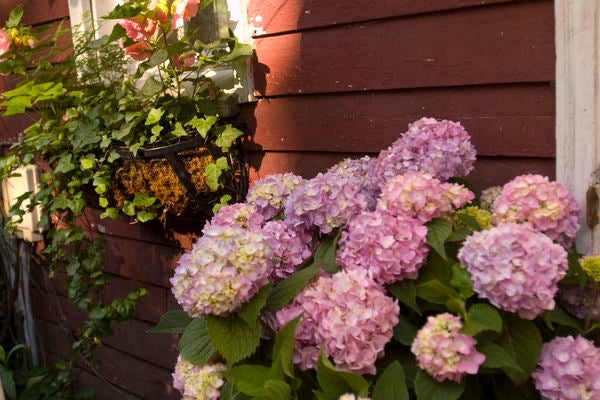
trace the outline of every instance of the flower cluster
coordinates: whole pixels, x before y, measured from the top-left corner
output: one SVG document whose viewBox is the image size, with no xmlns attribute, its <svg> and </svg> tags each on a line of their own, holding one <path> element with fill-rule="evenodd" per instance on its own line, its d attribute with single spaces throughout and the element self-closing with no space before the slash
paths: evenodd
<svg viewBox="0 0 600 400">
<path fill-rule="evenodd" d="M 499 198 L 502 193 L 502 186 L 494 186 L 486 189 L 481 192 L 480 201 L 480 207 L 485 210 L 489 212 L 493 212 L 496 200 Z"/>
<path fill-rule="evenodd" d="M 470 206 L 461 209 L 457 211 L 454 217 L 454 220 L 458 226 L 464 226 L 464 223 L 461 221 L 460 216 L 463 215 L 469 216 L 474 218 L 482 229 L 488 229 L 492 227 L 492 214 L 488 211 L 484 209 L 474 206 Z"/>
<path fill-rule="evenodd" d="M 460 318 L 448 313 L 433 316 L 429 316 L 426 323 L 419 331 L 411 347 L 411 351 L 416 357 L 420 368 L 424 370 L 435 379 L 440 382 L 448 379 L 459 382 L 464 374 L 476 374 L 486 357 L 475 349 L 476 341 L 471 335 L 457 333 L 463 327 Z"/>
<path fill-rule="evenodd" d="M 246 198 L 246 202 L 255 206 L 263 216 L 267 220 L 275 216 L 283 210 L 286 199 L 297 186 L 303 182 L 303 178 L 290 173 L 269 175 L 256 181 L 253 186 L 249 191 Z"/>
<path fill-rule="evenodd" d="M 476 154 L 474 146 L 470 143 L 470 136 L 460 123 L 446 120 L 439 121 L 433 118 L 423 118 L 409 125 L 408 131 L 387 149 L 381 152 L 374 167 L 373 175 L 382 187 L 396 176 L 409 172 L 419 171 L 427 173 L 444 180 L 454 177 L 465 176 L 472 170 Z"/>
<path fill-rule="evenodd" d="M 582 257 L 579 261 L 584 272 L 592 278 L 595 282 L 600 282 L 600 255 L 587 255 L 589 256 Z"/>
<path fill-rule="evenodd" d="M 554 243 L 546 236 L 534 230 L 527 225 L 508 224 L 474 233 L 466 239 L 458 255 L 461 264 L 472 276 L 474 290 L 482 297 L 489 299 L 496 306 L 509 312 L 516 312 L 523 318 L 531 320 L 545 310 L 551 310 L 555 307 L 554 297 L 558 289 L 557 283 L 564 277 L 568 268 L 567 255 L 565 249 Z"/>
<path fill-rule="evenodd" d="M 220 395 L 219 389 L 224 383 L 223 374 L 226 369 L 225 365 L 219 363 L 215 364 L 195 365 L 185 360 L 179 355 L 175 368 L 175 372 L 172 375 L 174 388 L 181 392 L 183 396 L 183 400 L 196 400 L 200 399 L 211 400 L 217 400 Z"/>
<path fill-rule="evenodd" d="M 223 227 L 215 226 L 204 230 L 204 235 L 193 246 L 191 252 L 184 254 L 180 259 L 174 275 L 170 280 L 172 291 L 177 301 L 190 316 L 197 317 L 209 314 L 224 315 L 236 309 L 254 295 L 260 287 L 266 284 L 271 270 L 271 252 L 266 234 L 256 231 L 251 231 L 236 227 Z"/>
<path fill-rule="evenodd" d="M 280 281 L 295 272 L 298 267 L 307 259 L 312 255 L 311 249 L 298 232 L 282 221 L 270 221 L 265 224 L 263 231 L 269 238 L 269 246 L 272 253 L 273 267 L 270 276 L 270 280 L 274 282 Z"/>
<path fill-rule="evenodd" d="M 425 261 L 428 251 L 426 240 L 427 230 L 422 221 L 409 217 L 397 217 L 377 211 L 360 213 L 352 219 L 342 233 L 337 254 L 338 264 L 346 270 L 359 269 L 368 269 L 374 280 L 381 284 L 390 283 L 405 279 L 413 279 L 417 277 L 418 270 Z"/>
<path fill-rule="evenodd" d="M 367 207 L 372 210 L 376 207 L 376 200 L 380 193 L 380 190 L 377 184 L 372 178 L 373 174 L 373 170 L 376 160 L 368 156 L 365 156 L 359 159 L 345 159 L 332 167 L 327 172 L 327 174 L 332 174 L 344 178 L 348 178 L 355 189 L 365 196 L 367 200 Z"/>
<path fill-rule="evenodd" d="M 566 247 L 570 247 L 579 228 L 578 220 L 581 210 L 577 203 L 564 186 L 557 182 L 550 182 L 548 178 L 538 175 L 523 175 L 514 179 L 505 185 L 500 196 L 497 200 L 494 207 L 494 224 L 529 222 L 533 228 L 542 232 Z"/>
<path fill-rule="evenodd" d="M 461 185 L 450 183 L 443 183 L 429 174 L 418 172 L 410 172 L 393 178 L 383 189 L 378 202 L 377 209 L 395 216 L 408 216 L 416 218 L 424 222 L 443 215 L 471 201 L 474 197 L 473 193 Z"/>
<path fill-rule="evenodd" d="M 287 199 L 285 206 L 285 220 L 288 224 L 299 228 L 303 227 L 309 230 L 317 226 L 324 235 L 330 233 L 333 229 L 346 224 L 351 217 L 365 209 L 367 205 L 365 197 L 356 190 L 350 183 L 348 178 L 342 178 L 336 175 L 319 173 L 316 177 L 301 184 L 293 191 Z"/>
<path fill-rule="evenodd" d="M 260 229 L 264 219 L 262 215 L 252 205 L 244 203 L 235 204 L 221 207 L 217 213 L 213 217 L 205 229 L 209 227 L 221 226 L 240 227 L 258 231 Z"/>
<path fill-rule="evenodd" d="M 593 287 L 589 286 L 582 288 L 578 285 L 561 285 L 559 289 L 559 300 L 568 312 L 580 319 L 585 319 L 589 316 L 591 320 L 600 321 L 600 291 L 594 291 Z"/>
<path fill-rule="evenodd" d="M 536 387 L 545 399 L 552 400 L 558 400 L 571 399 L 575 400 L 600 398 L 600 350 L 589 340 L 581 336 L 575 338 L 569 337 L 556 337 L 550 342 L 543 345 L 541 355 L 537 362 L 538 368 L 532 375 Z"/>
<path fill-rule="evenodd" d="M 295 337 L 299 344 L 294 355 L 294 361 L 299 362 L 302 369 L 311 368 L 316 364 L 319 347 L 326 355 L 331 356 L 337 368 L 346 371 L 375 374 L 375 360 L 383 355 L 384 346 L 393 336 L 393 328 L 398 322 L 399 307 L 396 301 L 385 295 L 384 289 L 374 281 L 364 269 L 337 272 L 331 276 L 321 276 L 312 284 L 307 286 L 297 295 L 292 304 L 277 312 L 276 319 L 282 325 L 303 312 L 302 318 L 298 325 Z"/>
</svg>

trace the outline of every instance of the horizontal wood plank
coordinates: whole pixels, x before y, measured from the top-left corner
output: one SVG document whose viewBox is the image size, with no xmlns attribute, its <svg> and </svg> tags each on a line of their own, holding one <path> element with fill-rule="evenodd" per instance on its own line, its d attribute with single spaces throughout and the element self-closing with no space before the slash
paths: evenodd
<svg viewBox="0 0 600 400">
<path fill-rule="evenodd" d="M 22 23 L 30 25 L 36 25 L 60 19 L 69 17 L 68 0 L 0 0 L 0 26 L 4 26 L 10 13 L 18 4 L 22 4 L 24 12 Z"/>
<path fill-rule="evenodd" d="M 392 0 L 380 0 L 371 2 L 367 5 L 364 1 L 358 0 L 331 1 L 315 0 L 289 0 L 285 1 L 259 0 L 250 0 L 247 11 L 249 25 L 253 28 L 253 36 L 270 35 L 290 31 L 334 25 L 338 25 L 376 19 L 410 15 L 475 6 L 509 2 L 514 0 Z"/>
<path fill-rule="evenodd" d="M 245 110 L 240 119 L 245 122 L 250 139 L 246 144 L 247 149 L 258 149 L 272 151 L 377 152 L 387 147 L 407 129 L 408 124 L 424 116 L 448 119 L 461 122 L 470 134 L 479 155 L 490 156 L 522 156 L 553 157 L 555 152 L 554 133 L 554 89 L 548 85 L 496 85 L 446 89 L 442 88 L 415 90 L 286 97 L 259 100 L 254 108 Z"/>
<path fill-rule="evenodd" d="M 550 81 L 554 79 L 554 25 L 553 2 L 536 2 L 512 3 L 504 7 L 470 8 L 451 13 L 430 14 L 400 19 L 385 20 L 357 25 L 260 38 L 255 40 L 257 61 L 254 70 L 256 94 L 262 96 L 425 87 L 456 86 L 475 84 Z"/>
</svg>

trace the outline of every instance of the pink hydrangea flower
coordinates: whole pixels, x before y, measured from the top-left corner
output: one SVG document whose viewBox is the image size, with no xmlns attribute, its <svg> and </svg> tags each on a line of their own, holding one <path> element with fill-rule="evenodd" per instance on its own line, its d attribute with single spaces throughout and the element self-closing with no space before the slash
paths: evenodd
<svg viewBox="0 0 600 400">
<path fill-rule="evenodd" d="M 568 312 L 580 319 L 586 319 L 589 311 L 591 320 L 600 321 L 600 291 L 596 292 L 595 297 L 593 288 L 589 286 L 582 288 L 578 285 L 565 285 L 559 287 L 559 292 L 558 294 L 560 302 Z M 591 312 L 588 310 L 593 306 Z"/>
<path fill-rule="evenodd" d="M 226 369 L 225 365 L 219 363 L 215 364 L 195 365 L 183 359 L 183 357 L 179 356 L 175 367 L 175 371 L 172 375 L 173 379 L 173 387 L 179 391 L 183 396 L 183 400 L 195 400 L 199 399 L 212 400 L 217 400 L 220 395 L 219 389 L 225 382 L 223 376 Z"/>
<path fill-rule="evenodd" d="M 141 16 L 125 19 L 120 19 L 116 22 L 123 27 L 126 31 L 126 35 L 131 39 L 136 42 L 140 42 L 149 39 L 151 35 L 155 32 L 157 24 L 156 20 L 149 18 Z"/>
<path fill-rule="evenodd" d="M 194 53 L 183 56 L 177 54 L 173 56 L 172 60 L 175 68 L 180 70 L 191 67 L 194 63 L 196 59 L 196 55 L 197 54 Z"/>
<path fill-rule="evenodd" d="M 338 265 L 348 270 L 361 268 L 369 270 L 373 278 L 380 284 L 391 283 L 405 279 L 415 279 L 418 274 L 418 270 L 426 260 L 428 249 L 426 242 L 427 229 L 421 220 L 409 217 L 396 217 L 377 211 L 364 212 L 352 218 L 341 236 L 337 253 Z"/>
<path fill-rule="evenodd" d="M 263 286 L 268 283 L 268 277 L 271 271 L 271 254 L 267 236 L 259 231 L 252 231 L 237 227 L 223 226 L 212 226 L 204 230 L 204 235 L 193 246 L 192 250 L 181 257 L 175 271 L 174 275 L 170 280 L 174 297 L 186 312 L 193 317 L 200 317 L 208 314 L 225 315 L 235 310 L 243 303 L 247 301 Z"/>
<path fill-rule="evenodd" d="M 282 325 L 300 314 L 304 313 L 298 325 L 295 338 L 298 344 L 294 356 L 294 361 L 300 364 L 301 369 L 314 368 L 320 349 L 328 356 L 332 358 L 337 369 L 351 372 L 375 374 L 375 361 L 384 355 L 384 348 L 393 335 L 393 328 L 398 322 L 399 307 L 397 301 L 386 295 L 383 288 L 373 280 L 366 270 L 359 269 L 347 271 L 341 271 L 331 276 L 322 276 L 306 287 L 297 295 L 292 304 L 277 312 L 276 319 Z"/>
<path fill-rule="evenodd" d="M 269 245 L 272 251 L 273 267 L 270 276 L 270 281 L 277 282 L 287 277 L 295 272 L 300 265 L 312 255 L 312 253 L 307 243 L 303 240 L 302 235 L 297 232 L 290 226 L 281 221 L 270 221 L 265 224 L 263 231 L 269 238 Z"/>
<path fill-rule="evenodd" d="M 564 186 L 557 182 L 550 182 L 548 178 L 540 175 L 522 175 L 507 183 L 504 187 L 501 195 L 497 200 L 494 207 L 494 224 L 530 222 L 533 228 L 542 232 L 565 247 L 570 247 L 579 228 L 578 220 L 581 210 L 577 203 Z"/>
<path fill-rule="evenodd" d="M 575 338 L 568 336 L 566 337 L 556 337 L 550 342 L 543 345 L 540 358 L 537 363 L 538 369 L 531 375 L 536 387 L 545 400 L 571 400 L 594 399 L 600 398 L 600 350 L 589 340 L 581 336 Z"/>
<path fill-rule="evenodd" d="M 470 335 L 462 334 L 458 332 L 463 326 L 459 317 L 446 313 L 433 316 L 429 316 L 427 322 L 419 331 L 411 347 L 411 351 L 416 357 L 420 368 L 424 370 L 435 379 L 441 382 L 447 379 L 459 382 L 464 374 L 477 374 L 480 365 L 485 361 L 485 356 L 476 350 L 476 340 Z"/>
<path fill-rule="evenodd" d="M 9 36 L 2 30 L 0 28 L 0 56 L 4 54 L 9 51 L 11 43 Z"/>
<path fill-rule="evenodd" d="M 323 234 L 328 234 L 335 228 L 345 225 L 352 216 L 367 208 L 367 202 L 364 196 L 357 191 L 349 180 L 332 174 L 325 174 L 319 173 L 316 177 L 297 186 L 287 199 L 285 207 L 285 222 L 292 226 L 309 230 L 318 227 Z"/>
<path fill-rule="evenodd" d="M 335 175 L 343 178 L 347 178 L 357 191 L 364 195 L 368 204 L 368 209 L 373 210 L 376 205 L 376 201 L 381 191 L 376 181 L 372 178 L 373 174 L 373 170 L 376 160 L 368 156 L 365 156 L 359 159 L 353 159 L 347 158 L 330 168 L 326 173 Z"/>
<path fill-rule="evenodd" d="M 543 311 L 553 309 L 555 305 L 554 297 L 558 290 L 558 283 L 565 275 L 568 268 L 567 253 L 563 247 L 554 243 L 545 235 L 524 224 L 508 224 L 479 232 L 475 232 L 466 239 L 458 254 L 462 266 L 468 270 L 472 277 L 473 287 L 480 297 L 489 299 L 495 306 L 507 311 L 516 312 L 524 319 L 533 319 Z"/>
<path fill-rule="evenodd" d="M 444 180 L 454 177 L 466 176 L 472 170 L 476 155 L 476 151 L 470 140 L 470 136 L 460 123 L 446 120 L 437 120 L 433 118 L 423 118 L 409 125 L 408 131 L 387 149 L 381 152 L 374 167 L 373 176 L 383 187 L 392 179 L 398 175 L 418 171 L 429 173 L 435 177 Z"/>
<path fill-rule="evenodd" d="M 217 213 L 213 217 L 205 229 L 208 227 L 221 226 L 241 227 L 253 230 L 259 230 L 261 227 L 264 220 L 262 215 L 258 212 L 255 207 L 250 204 L 244 203 L 237 203 L 230 205 L 221 207 Z"/>
<path fill-rule="evenodd" d="M 276 174 L 268 175 L 256 181 L 253 186 L 248 192 L 246 200 L 249 204 L 253 204 L 259 211 L 264 216 L 265 220 L 271 219 L 284 209 L 285 202 L 287 198 L 297 186 L 305 180 L 301 177 L 288 172 L 283 174 Z"/>
<path fill-rule="evenodd" d="M 377 210 L 396 216 L 407 216 L 416 218 L 426 223 L 434 218 L 442 216 L 473 200 L 474 194 L 462 185 L 450 183 L 443 183 L 429 174 L 418 172 L 410 172 L 400 175 L 391 180 L 383 189 L 377 205 Z"/>
<path fill-rule="evenodd" d="M 124 48 L 124 54 L 129 56 L 136 61 L 144 61 L 149 58 L 153 55 L 153 49 L 148 43 L 144 42 L 139 42 Z M 122 39 L 119 39 L 119 45 L 123 48 L 123 43 Z"/>
<path fill-rule="evenodd" d="M 199 0 L 175 0 L 172 4 L 172 12 L 173 16 L 171 29 L 175 29 L 179 27 L 179 26 L 183 26 L 183 22 L 188 21 L 196 15 L 198 11 Z"/>
</svg>

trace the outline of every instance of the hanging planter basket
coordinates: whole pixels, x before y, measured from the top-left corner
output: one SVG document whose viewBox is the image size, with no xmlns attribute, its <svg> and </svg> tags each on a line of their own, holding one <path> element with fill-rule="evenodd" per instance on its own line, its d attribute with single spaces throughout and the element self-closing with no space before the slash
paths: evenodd
<svg viewBox="0 0 600 400">
<path fill-rule="evenodd" d="M 121 157 L 115 165 L 114 181 L 109 190 L 114 204 L 121 209 L 126 200 L 130 199 L 137 193 L 156 198 L 163 207 L 155 212 L 163 220 L 168 216 L 178 216 L 211 215 L 212 208 L 226 193 L 232 197 L 232 202 L 242 201 L 247 191 L 248 181 L 242 150 L 239 146 L 225 155 L 218 147 L 202 138 L 198 137 L 173 144 L 154 148 L 141 148 L 136 155 L 125 149 L 118 150 Z M 204 173 L 206 166 L 223 156 L 228 158 L 230 169 L 224 172 L 223 187 L 214 192 L 208 187 Z"/>
</svg>

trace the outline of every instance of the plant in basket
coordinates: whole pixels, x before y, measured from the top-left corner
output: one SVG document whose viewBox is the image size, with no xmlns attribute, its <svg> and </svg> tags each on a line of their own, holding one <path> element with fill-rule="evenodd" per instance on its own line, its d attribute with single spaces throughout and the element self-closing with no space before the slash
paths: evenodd
<svg viewBox="0 0 600 400">
<path fill-rule="evenodd" d="M 97 39 L 96 32 L 77 29 L 41 33 L 21 24 L 22 7 L 15 9 L 0 36 L 0 72 L 16 76 L 16 87 L 0 95 L 4 116 L 23 115 L 33 120 L 24 135 L 0 161 L 3 177 L 10 176 L 15 168 L 35 162 L 46 163 L 39 193 L 25 193 L 11 209 L 11 216 L 22 216 L 21 202 L 29 198 L 31 207 L 42 205 L 42 225 L 52 222 L 47 237 L 51 240 L 45 249 L 52 257 L 52 267 L 65 274 L 69 297 L 80 307 L 89 311 L 89 316 L 74 347 L 88 357 L 103 335 L 110 334 L 110 321 L 127 319 L 143 289 L 107 304 L 98 297 L 99 290 L 109 283 L 103 271 L 103 240 L 94 234 L 85 216 L 86 207 L 102 208 L 101 218 L 117 218 L 123 214 L 140 223 L 185 214 L 209 214 L 213 208 L 244 195 L 246 179 L 243 156 L 235 142 L 243 133 L 231 124 L 230 96 L 237 88 L 244 61 L 253 51 L 230 36 L 208 44 L 197 40 L 195 30 L 185 29 L 188 21 L 211 1 L 157 1 L 139 0 L 117 6 L 105 19 L 115 24 L 111 34 Z M 221 78 L 225 69 L 233 72 L 229 78 Z"/>
<path fill-rule="evenodd" d="M 244 203 L 222 207 L 204 229 L 191 251 L 182 256 L 171 280 L 173 293 L 182 309 L 168 312 L 151 332 L 182 333 L 172 385 L 187 399 L 317 399 L 321 400 L 476 399 L 600 399 L 600 364 L 598 296 L 599 256 L 580 256 L 571 245 L 579 226 L 580 208 L 562 185 L 539 175 L 521 175 L 502 187 L 489 188 L 478 195 L 462 178 L 472 170 L 476 152 L 460 123 L 423 117 L 409 126 L 409 130 L 375 158 L 347 159 L 309 180 L 289 173 L 267 176 L 254 183 Z"/>
</svg>

